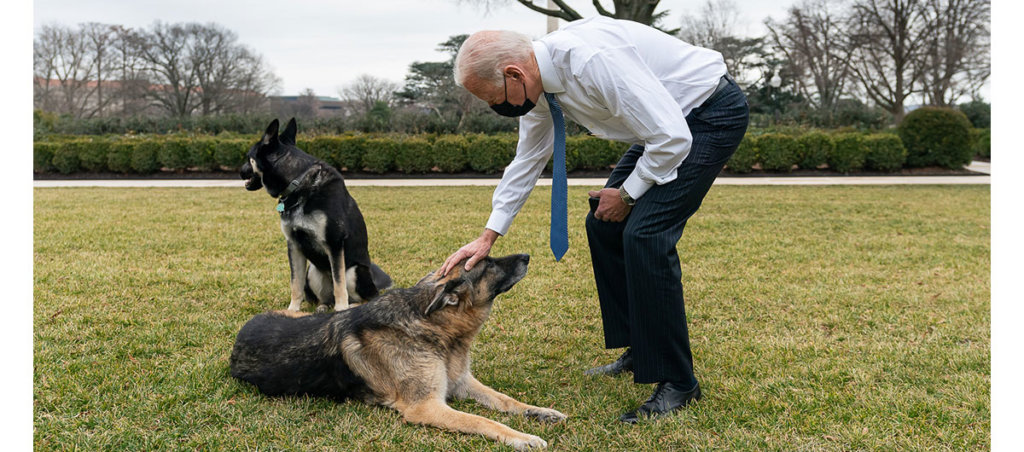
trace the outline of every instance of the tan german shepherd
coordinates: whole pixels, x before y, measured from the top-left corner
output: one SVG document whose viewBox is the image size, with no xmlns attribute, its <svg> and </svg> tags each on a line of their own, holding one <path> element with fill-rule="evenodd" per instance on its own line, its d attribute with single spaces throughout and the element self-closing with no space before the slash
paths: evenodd
<svg viewBox="0 0 1024 452">
<path fill-rule="evenodd" d="M 489 315 L 495 297 L 508 290 L 526 275 L 529 255 L 513 255 L 497 259 L 487 258 L 466 273 L 461 263 L 444 277 L 432 272 L 411 288 L 390 290 L 373 301 L 344 311 L 311 315 L 290 311 L 270 312 L 258 315 L 244 325 L 238 335 L 230 360 L 231 376 L 251 383 L 268 395 L 308 394 L 343 399 L 352 398 L 397 409 L 407 421 L 468 433 L 479 434 L 512 446 L 518 450 L 547 447 L 547 443 L 541 438 L 514 430 L 496 421 L 452 409 L 446 402 L 449 397 L 470 398 L 490 408 L 550 422 L 562 421 L 567 416 L 555 410 L 524 404 L 479 382 L 470 371 L 470 344 Z"/>
</svg>

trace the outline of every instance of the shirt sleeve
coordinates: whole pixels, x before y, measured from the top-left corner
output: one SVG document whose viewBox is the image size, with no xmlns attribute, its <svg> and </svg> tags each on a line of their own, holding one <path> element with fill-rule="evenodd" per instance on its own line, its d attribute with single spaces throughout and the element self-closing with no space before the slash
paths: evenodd
<svg viewBox="0 0 1024 452">
<path fill-rule="evenodd" d="M 492 211 L 486 227 L 502 235 L 506 234 L 513 220 L 526 201 L 553 151 L 554 130 L 549 111 L 544 110 L 538 111 L 542 108 L 539 104 L 534 110 L 519 119 L 519 138 L 514 159 L 505 169 L 502 178 L 495 190 L 492 199 Z"/>
<path fill-rule="evenodd" d="M 578 76 L 588 94 L 604 106 L 644 143 L 645 151 L 623 184 L 624 189 L 635 199 L 640 199 L 652 185 L 669 183 L 677 178 L 676 170 L 690 152 L 693 137 L 678 103 L 646 65 L 633 47 L 610 48 L 595 54 L 581 67 Z"/>
</svg>

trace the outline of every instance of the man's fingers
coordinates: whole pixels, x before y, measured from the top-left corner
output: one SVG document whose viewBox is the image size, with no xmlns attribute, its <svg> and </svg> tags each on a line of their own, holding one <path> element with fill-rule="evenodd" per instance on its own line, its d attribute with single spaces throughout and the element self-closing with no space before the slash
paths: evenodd
<svg viewBox="0 0 1024 452">
<path fill-rule="evenodd" d="M 474 255 L 468 259 L 465 266 L 465 270 L 470 271 L 480 258 L 476 255 Z"/>
<path fill-rule="evenodd" d="M 441 268 L 441 275 L 444 276 L 449 272 L 456 262 L 462 259 L 455 259 L 461 252 L 461 250 L 448 257 L 444 263 Z"/>
<path fill-rule="evenodd" d="M 599 193 L 599 191 L 589 191 L 588 194 L 591 197 L 598 197 Z"/>
</svg>

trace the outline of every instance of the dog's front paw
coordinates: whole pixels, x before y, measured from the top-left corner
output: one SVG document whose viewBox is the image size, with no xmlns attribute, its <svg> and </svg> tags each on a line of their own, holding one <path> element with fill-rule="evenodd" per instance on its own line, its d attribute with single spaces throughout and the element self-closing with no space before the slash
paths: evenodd
<svg viewBox="0 0 1024 452">
<path fill-rule="evenodd" d="M 535 449 L 542 449 L 547 447 L 547 442 L 541 438 L 533 435 L 525 434 L 521 434 L 521 436 L 510 438 L 505 442 L 509 445 L 512 446 L 515 450 L 520 451 Z"/>
<path fill-rule="evenodd" d="M 533 407 L 524 411 L 524 416 L 545 422 L 556 423 L 565 420 L 568 416 L 554 409 L 537 407 Z"/>
<path fill-rule="evenodd" d="M 319 304 L 321 305 L 318 305 L 315 311 L 317 313 L 323 313 L 328 312 L 332 309 L 330 307 L 324 304 Z"/>
</svg>

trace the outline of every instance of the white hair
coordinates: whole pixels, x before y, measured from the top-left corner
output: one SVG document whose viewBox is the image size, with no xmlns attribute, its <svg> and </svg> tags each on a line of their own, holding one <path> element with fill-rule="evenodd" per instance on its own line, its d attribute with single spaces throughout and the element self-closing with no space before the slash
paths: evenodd
<svg viewBox="0 0 1024 452">
<path fill-rule="evenodd" d="M 463 43 L 456 57 L 453 70 L 455 82 L 459 86 L 463 86 L 468 77 L 472 77 L 483 82 L 498 86 L 502 86 L 503 80 L 502 68 L 509 64 L 519 64 L 528 63 L 532 57 L 533 46 L 531 38 L 524 34 L 512 31 L 500 30 L 496 31 L 482 31 L 474 33 Z"/>
</svg>

